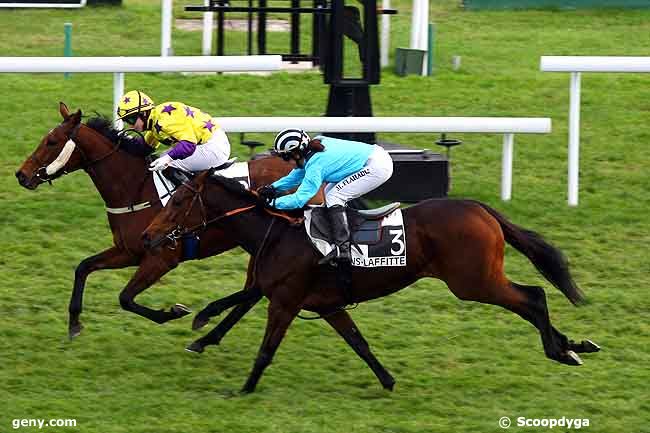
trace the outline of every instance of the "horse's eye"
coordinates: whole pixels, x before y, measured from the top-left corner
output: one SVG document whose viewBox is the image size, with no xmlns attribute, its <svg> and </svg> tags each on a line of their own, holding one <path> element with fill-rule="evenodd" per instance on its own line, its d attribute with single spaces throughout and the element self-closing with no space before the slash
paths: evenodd
<svg viewBox="0 0 650 433">
<path fill-rule="evenodd" d="M 51 147 L 56 146 L 58 143 L 55 139 L 51 138 L 49 138 L 48 137 L 46 145 Z"/>
<path fill-rule="evenodd" d="M 177 199 L 172 199 L 172 204 L 174 207 L 178 207 L 181 206 L 182 203 L 181 200 Z"/>
</svg>

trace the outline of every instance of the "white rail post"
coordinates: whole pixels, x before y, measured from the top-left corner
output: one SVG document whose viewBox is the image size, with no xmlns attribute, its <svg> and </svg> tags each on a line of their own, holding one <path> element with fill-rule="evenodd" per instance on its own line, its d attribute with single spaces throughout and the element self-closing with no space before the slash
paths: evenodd
<svg viewBox="0 0 650 433">
<path fill-rule="evenodd" d="M 510 201 L 512 194 L 512 174 L 513 158 L 514 138 L 514 134 L 510 133 L 506 133 L 503 137 L 502 168 L 501 197 L 502 201 Z"/>
<path fill-rule="evenodd" d="M 580 129 L 580 114 L 581 72 L 572 72 L 570 84 L 570 102 L 569 125 L 568 173 L 568 204 L 571 206 L 578 206 L 579 176 L 579 151 Z"/>
<path fill-rule="evenodd" d="M 161 57 L 171 56 L 172 54 L 172 0 L 161 0 Z"/>
<path fill-rule="evenodd" d="M 117 120 L 117 110 L 119 102 L 121 97 L 124 93 L 124 78 L 125 74 L 121 72 L 117 72 L 113 74 L 114 78 L 113 83 L 114 81 L 113 97 L 114 101 L 113 106 L 113 115 L 115 122 L 116 128 L 121 129 L 123 125 L 122 120 Z"/>
<path fill-rule="evenodd" d="M 415 49 L 419 48 L 419 34 L 420 30 L 419 26 L 421 21 L 419 17 L 420 11 L 421 11 L 420 4 L 423 0 L 413 0 L 412 7 L 411 27 L 410 36 L 410 42 L 409 46 L 411 49 Z"/>
<path fill-rule="evenodd" d="M 381 50 L 380 57 L 380 63 L 381 67 L 386 67 L 389 63 L 390 37 L 390 14 L 382 14 L 381 40 L 380 49 Z M 390 9 L 390 0 L 382 0 L 382 9 Z"/>
<path fill-rule="evenodd" d="M 204 56 L 208 56 L 211 54 L 212 46 L 212 36 L 213 16 L 214 12 L 203 12 L 203 23 L 202 46 L 202 53 Z M 210 0 L 204 0 L 204 6 L 210 6 Z"/>
</svg>

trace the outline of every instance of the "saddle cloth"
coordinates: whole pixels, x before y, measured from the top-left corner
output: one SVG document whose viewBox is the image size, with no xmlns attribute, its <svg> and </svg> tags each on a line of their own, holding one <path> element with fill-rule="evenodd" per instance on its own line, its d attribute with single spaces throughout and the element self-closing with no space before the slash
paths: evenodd
<svg viewBox="0 0 650 433">
<path fill-rule="evenodd" d="M 383 267 L 406 266 L 406 240 L 402 213 L 398 202 L 377 209 L 366 211 L 359 211 L 348 208 L 347 213 L 352 239 L 352 265 L 356 267 Z M 304 212 L 305 219 L 304 224 L 308 235 L 314 247 L 324 256 L 328 254 L 334 249 L 334 245 L 330 243 L 329 223 L 327 219 L 326 209 L 321 206 L 314 206 Z"/>
<path fill-rule="evenodd" d="M 235 157 L 222 165 L 216 168 L 215 174 L 234 179 L 241 183 L 244 187 L 249 188 L 250 184 L 250 176 L 247 162 L 235 162 Z M 176 185 L 159 171 L 154 173 L 154 183 L 163 206 L 165 206 L 171 196 L 176 189 Z"/>
</svg>

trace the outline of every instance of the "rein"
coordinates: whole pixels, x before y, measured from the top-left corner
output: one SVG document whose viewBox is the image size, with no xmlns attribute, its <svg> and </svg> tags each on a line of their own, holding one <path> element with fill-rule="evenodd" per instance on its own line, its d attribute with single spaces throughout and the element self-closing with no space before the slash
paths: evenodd
<svg viewBox="0 0 650 433">
<path fill-rule="evenodd" d="M 221 215 L 208 220 L 206 216 L 205 206 L 201 196 L 202 188 L 195 189 L 189 183 L 185 183 L 181 186 L 188 188 L 193 194 L 192 201 L 182 217 L 176 228 L 166 235 L 156 240 L 151 243 L 151 248 L 155 248 L 167 240 L 173 244 L 172 249 L 176 247 L 177 241 L 182 237 L 189 234 L 194 233 L 198 230 L 203 230 L 209 225 L 217 222 L 223 219 L 243 213 L 256 208 L 258 203 L 230 210 Z M 202 222 L 190 227 L 184 227 L 183 223 L 187 218 L 197 202 L 199 203 Z M 273 216 L 284 219 L 293 225 L 300 225 L 305 218 L 294 218 L 280 212 L 276 212 L 264 207 L 266 212 Z M 264 245 L 269 234 L 272 224 L 271 222 L 264 238 L 261 249 Z M 257 255 L 259 255 L 259 249 Z"/>
</svg>

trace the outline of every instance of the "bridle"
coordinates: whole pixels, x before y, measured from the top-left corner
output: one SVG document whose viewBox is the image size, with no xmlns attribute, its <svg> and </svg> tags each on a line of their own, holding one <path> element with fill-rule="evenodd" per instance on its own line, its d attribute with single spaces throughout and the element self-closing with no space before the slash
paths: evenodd
<svg viewBox="0 0 650 433">
<path fill-rule="evenodd" d="M 53 180 L 64 175 L 70 174 L 69 172 L 63 168 L 52 175 L 47 174 L 47 167 L 51 164 L 46 164 L 33 154 L 31 154 L 29 159 L 35 162 L 37 166 L 39 166 L 35 173 L 35 177 L 43 182 L 48 182 L 51 186 Z M 85 163 L 80 168 L 86 171 L 90 170 L 94 165 L 106 159 L 119 150 L 120 144 L 120 140 L 105 154 L 93 160 L 89 159 L 81 147 L 74 147 L 80 152 Z M 77 137 L 80 128 L 82 124 L 80 121 L 77 125 L 75 125 L 66 142 L 70 141 L 74 142 Z"/>
<path fill-rule="evenodd" d="M 204 230 L 207 226 L 229 217 L 237 215 L 257 207 L 257 203 L 228 211 L 223 214 L 208 220 L 204 202 L 201 195 L 203 187 L 195 188 L 188 183 L 184 183 L 180 188 L 184 187 L 190 190 L 193 195 L 191 203 L 183 215 L 180 221 L 172 231 L 163 237 L 161 237 L 151 243 L 151 248 L 155 248 L 167 240 L 173 243 L 171 249 L 175 248 L 179 239 L 189 234 L 192 234 L 199 230 Z M 201 219 L 200 223 L 190 227 L 186 227 L 184 223 L 190 214 L 196 203 L 199 204 Z"/>
</svg>

